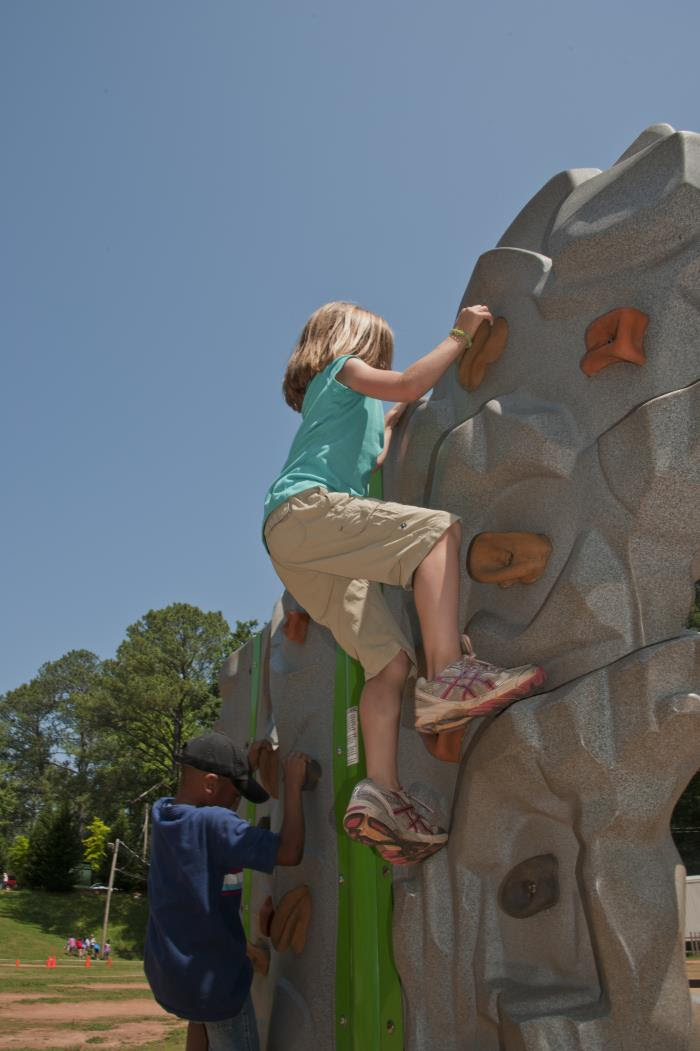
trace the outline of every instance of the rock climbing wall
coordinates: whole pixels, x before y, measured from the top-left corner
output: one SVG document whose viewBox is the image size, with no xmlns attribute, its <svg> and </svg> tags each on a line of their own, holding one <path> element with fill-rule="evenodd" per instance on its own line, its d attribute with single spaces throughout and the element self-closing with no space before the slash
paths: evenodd
<svg viewBox="0 0 700 1051">
<path fill-rule="evenodd" d="M 448 509 L 463 520 L 462 621 L 479 655 L 507 666 L 534 660 L 546 666 L 547 691 L 440 743 L 459 763 L 438 762 L 412 730 L 412 701 L 407 690 L 401 736 L 401 778 L 451 826 L 448 847 L 425 863 L 394 872 L 393 944 L 404 996 L 404 1047 L 409 1051 L 612 1051 L 687 1051 L 700 1045 L 693 1033 L 681 942 L 680 863 L 668 830 L 672 806 L 700 763 L 700 637 L 683 630 L 700 562 L 700 138 L 659 124 L 645 131 L 609 170 L 585 169 L 558 174 L 528 203 L 493 250 L 479 258 L 462 303 L 486 302 L 500 320 L 404 419 L 383 474 L 385 498 Z M 256 978 L 256 1004 L 269 1029 L 270 1050 L 336 1046 L 334 975 L 338 872 L 332 778 L 325 776 L 307 800 L 308 848 L 302 868 L 253 879 L 251 913 L 269 892 L 277 902 L 292 886 L 309 885 L 313 909 L 303 953 L 274 953 L 269 975 Z M 261 711 L 274 715 L 282 753 L 300 747 L 330 765 L 335 651 L 329 634 L 311 623 L 305 641 L 293 641 L 282 628 L 293 601 L 285 595 L 264 638 Z M 249 647 L 233 656 L 222 677 L 222 726 L 241 740 L 249 740 Z M 391 590 L 389 602 L 417 633 L 409 594 Z"/>
</svg>

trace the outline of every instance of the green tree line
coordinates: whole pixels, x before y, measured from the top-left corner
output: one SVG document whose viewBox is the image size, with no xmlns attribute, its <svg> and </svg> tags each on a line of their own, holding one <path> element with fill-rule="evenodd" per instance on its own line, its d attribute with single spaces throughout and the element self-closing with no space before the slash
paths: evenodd
<svg viewBox="0 0 700 1051">
<path fill-rule="evenodd" d="M 110 860 L 109 843 L 118 838 L 128 846 L 120 860 L 117 881 L 123 887 L 142 886 L 145 877 L 144 818 L 153 798 L 173 792 L 177 778 L 176 757 L 187 739 L 213 724 L 219 708 L 218 675 L 225 658 L 248 639 L 258 623 L 238 620 L 233 631 L 221 614 L 178 602 L 160 610 L 152 610 L 126 629 L 126 635 L 113 660 L 102 660 L 88 650 L 74 650 L 40 668 L 35 678 L 0 697 L 0 864 L 27 885 L 59 890 L 71 887 L 79 862 L 88 863 L 95 879 L 105 880 Z M 689 872 L 700 873 L 700 773 L 691 782 L 675 808 L 672 820 L 674 839 Z M 700 629 L 700 583 L 687 627 Z"/>
<path fill-rule="evenodd" d="M 123 886 L 142 884 L 145 872 L 143 830 L 145 811 L 155 798 L 173 791 L 177 776 L 176 757 L 187 739 L 212 725 L 219 711 L 218 674 L 227 656 L 245 642 L 258 625 L 256 621 L 238 621 L 233 631 L 221 613 L 204 611 L 182 602 L 150 611 L 126 629 L 126 634 L 113 659 L 103 660 L 88 650 L 74 650 L 40 668 L 34 679 L 0 696 L 0 864 L 27 885 L 55 890 L 69 889 L 80 861 L 89 863 L 95 879 L 105 879 L 109 861 L 109 842 L 118 838 L 128 845 L 117 879 Z"/>
</svg>

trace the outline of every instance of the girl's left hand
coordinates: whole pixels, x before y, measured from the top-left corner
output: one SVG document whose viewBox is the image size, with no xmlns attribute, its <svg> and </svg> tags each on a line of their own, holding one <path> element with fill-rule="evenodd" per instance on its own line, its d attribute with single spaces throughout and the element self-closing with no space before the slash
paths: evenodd
<svg viewBox="0 0 700 1051">
<path fill-rule="evenodd" d="M 392 429 L 398 422 L 405 411 L 409 404 L 408 402 L 400 402 L 392 406 L 385 414 L 384 422 L 386 428 Z"/>
</svg>

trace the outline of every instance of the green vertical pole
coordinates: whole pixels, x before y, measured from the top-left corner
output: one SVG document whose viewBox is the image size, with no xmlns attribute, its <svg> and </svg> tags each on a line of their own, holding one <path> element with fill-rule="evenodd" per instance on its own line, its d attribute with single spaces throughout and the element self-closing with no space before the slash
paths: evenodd
<svg viewBox="0 0 700 1051">
<path fill-rule="evenodd" d="M 248 739 L 250 745 L 256 738 L 258 712 L 262 679 L 261 668 L 261 647 L 262 637 L 260 633 L 252 638 L 252 653 L 250 677 L 250 701 Z M 252 883 L 252 871 L 245 868 L 243 879 L 242 912 L 242 921 L 246 936 L 249 940 L 251 927 L 250 906 Z M 247 801 L 246 810 L 246 819 L 251 824 L 255 824 L 256 810 L 255 804 Z"/>
<path fill-rule="evenodd" d="M 337 654 L 334 705 L 333 736 L 334 756 L 333 769 L 339 879 L 336 959 L 336 1051 L 400 1051 L 403 1047 L 403 1021 L 401 988 L 392 952 L 392 867 L 368 847 L 349 839 L 343 830 L 342 819 L 354 785 L 367 774 L 359 724 L 359 701 L 364 682 L 362 667 L 339 648 Z M 369 495 L 381 498 L 381 478 L 377 472 Z"/>
</svg>

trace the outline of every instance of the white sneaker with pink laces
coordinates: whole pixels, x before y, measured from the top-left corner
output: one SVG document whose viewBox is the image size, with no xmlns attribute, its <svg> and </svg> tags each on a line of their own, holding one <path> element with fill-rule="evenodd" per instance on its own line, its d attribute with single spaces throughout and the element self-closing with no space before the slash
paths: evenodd
<svg viewBox="0 0 700 1051">
<path fill-rule="evenodd" d="M 418 678 L 415 690 L 415 727 L 420 732 L 430 734 L 454 730 L 464 725 L 472 718 L 494 714 L 516 700 L 525 696 L 546 680 L 544 669 L 534 665 L 526 665 L 510 669 L 503 669 L 490 663 L 476 659 L 466 635 L 463 640 L 467 653 L 448 666 L 433 680 Z"/>
<path fill-rule="evenodd" d="M 408 794 L 404 789 L 392 790 L 386 789 L 370 779 L 363 779 L 354 787 L 343 821 L 345 831 L 351 838 L 376 848 L 381 856 L 392 864 L 410 864 L 423 860 L 444 846 L 448 838 L 447 832 L 439 826 L 431 824 L 429 820 L 421 811 L 430 811 L 428 807 Z"/>
</svg>

